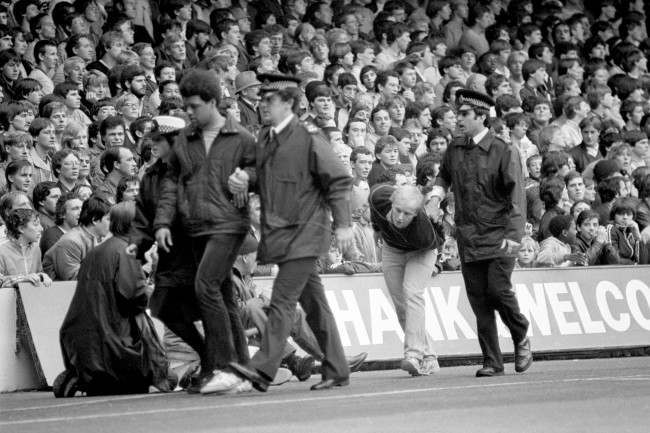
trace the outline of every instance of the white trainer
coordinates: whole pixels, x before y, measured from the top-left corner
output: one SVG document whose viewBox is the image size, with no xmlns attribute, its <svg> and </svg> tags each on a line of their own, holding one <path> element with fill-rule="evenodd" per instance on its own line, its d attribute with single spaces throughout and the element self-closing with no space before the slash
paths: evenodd
<svg viewBox="0 0 650 433">
<path fill-rule="evenodd" d="M 440 368 L 437 357 L 438 356 L 433 355 L 429 356 L 424 356 L 421 366 L 420 371 L 422 375 L 429 375 L 437 373 L 440 371 Z"/>
<path fill-rule="evenodd" d="M 405 357 L 407 358 L 402 359 L 400 363 L 400 368 L 408 373 L 412 376 L 418 376 L 422 375 L 421 370 L 421 361 L 415 358 L 409 357 Z"/>
<path fill-rule="evenodd" d="M 200 394 L 221 393 L 226 393 L 234 390 L 243 384 L 244 380 L 232 373 L 221 371 L 215 371 L 211 379 L 206 382 L 200 389 Z"/>
</svg>

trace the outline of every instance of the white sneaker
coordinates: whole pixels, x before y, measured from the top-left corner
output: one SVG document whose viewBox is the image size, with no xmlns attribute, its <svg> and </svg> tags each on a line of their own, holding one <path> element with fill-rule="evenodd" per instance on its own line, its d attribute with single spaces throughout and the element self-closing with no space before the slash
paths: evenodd
<svg viewBox="0 0 650 433">
<path fill-rule="evenodd" d="M 201 394 L 220 393 L 224 393 L 229 392 L 242 385 L 244 381 L 238 376 L 229 372 L 219 371 L 215 371 L 211 379 L 210 379 L 201 387 L 200 392 Z"/>
<path fill-rule="evenodd" d="M 278 386 L 290 381 L 291 377 L 292 379 L 293 374 L 290 370 L 286 368 L 280 367 L 277 371 L 273 381 L 269 384 L 272 386 Z"/>
<path fill-rule="evenodd" d="M 223 393 L 226 394 L 239 394 L 244 393 L 251 392 L 253 388 L 251 382 L 247 380 L 242 380 L 241 384 L 240 384 L 229 390 Z"/>
<path fill-rule="evenodd" d="M 436 373 L 440 371 L 440 368 L 437 357 L 438 356 L 433 355 L 429 356 L 425 356 L 423 360 L 421 365 L 420 372 L 423 375 L 430 375 Z"/>
<path fill-rule="evenodd" d="M 400 365 L 401 369 L 408 372 L 412 376 L 421 376 L 421 361 L 415 358 L 408 357 L 401 360 Z"/>
</svg>

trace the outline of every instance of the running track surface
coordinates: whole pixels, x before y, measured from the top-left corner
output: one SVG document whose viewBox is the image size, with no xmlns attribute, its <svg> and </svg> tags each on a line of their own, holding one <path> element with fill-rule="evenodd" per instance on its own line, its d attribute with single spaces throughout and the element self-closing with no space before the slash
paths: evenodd
<svg viewBox="0 0 650 433">
<path fill-rule="evenodd" d="M 538 432 L 550 433 L 569 432 L 650 432 L 650 357 L 535 362 L 527 374 L 513 374 L 513 364 L 506 364 L 506 376 L 480 379 L 473 377 L 476 366 L 448 367 L 435 376 L 411 378 L 398 370 L 354 373 L 350 386 L 331 391 L 311 392 L 308 387 L 319 379 L 315 375 L 305 383 L 293 382 L 271 389 L 265 394 L 256 392 L 235 396 L 202 396 L 183 393 L 64 399 L 54 399 L 51 393 L 33 392 L 0 395 L 0 432 L 131 433 L 145 432 L 166 433 L 226 432 L 283 433 L 294 432 L 309 433 L 388 432 L 392 433 L 441 432 L 483 433 Z"/>
</svg>

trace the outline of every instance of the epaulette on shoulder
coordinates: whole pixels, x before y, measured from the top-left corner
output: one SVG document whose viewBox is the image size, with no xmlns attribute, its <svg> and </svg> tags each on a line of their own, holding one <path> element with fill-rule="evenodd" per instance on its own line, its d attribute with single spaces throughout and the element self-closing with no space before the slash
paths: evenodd
<svg viewBox="0 0 650 433">
<path fill-rule="evenodd" d="M 320 132 L 320 128 L 319 128 L 311 122 L 303 121 L 302 123 L 309 133 L 314 134 L 318 133 Z"/>
</svg>

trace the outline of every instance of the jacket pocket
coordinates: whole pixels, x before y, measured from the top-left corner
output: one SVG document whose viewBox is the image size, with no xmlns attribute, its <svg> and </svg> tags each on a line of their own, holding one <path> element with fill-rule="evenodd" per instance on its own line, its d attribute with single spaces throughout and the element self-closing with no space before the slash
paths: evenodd
<svg viewBox="0 0 650 433">
<path fill-rule="evenodd" d="M 272 227 L 282 227 L 295 224 L 298 222 L 300 212 L 299 199 L 299 187 L 298 180 L 285 173 L 281 173 L 274 176 L 274 190 L 272 207 L 273 211 L 266 222 Z M 272 219 L 275 221 L 270 221 Z"/>
</svg>

